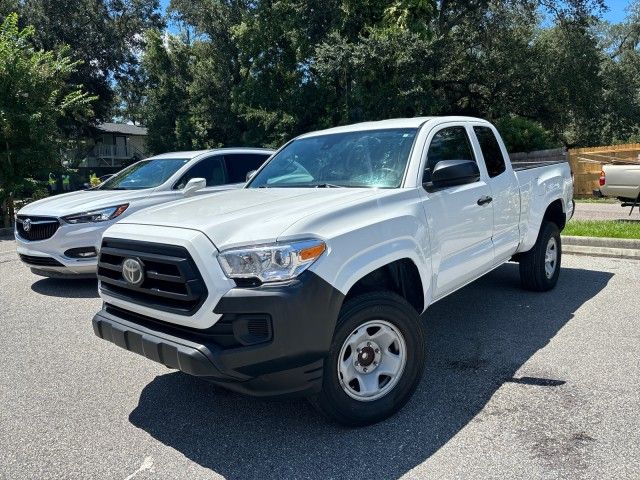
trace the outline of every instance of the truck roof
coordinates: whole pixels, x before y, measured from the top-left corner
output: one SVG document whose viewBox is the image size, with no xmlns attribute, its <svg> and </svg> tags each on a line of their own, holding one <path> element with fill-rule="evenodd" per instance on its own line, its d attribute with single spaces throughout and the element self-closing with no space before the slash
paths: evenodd
<svg viewBox="0 0 640 480">
<path fill-rule="evenodd" d="M 305 138 L 322 135 L 350 132 L 383 129 L 408 128 L 418 128 L 430 121 L 446 122 L 453 121 L 463 121 L 486 122 L 486 120 L 479 118 L 464 116 L 424 116 L 426 117 L 399 118 L 376 121 L 364 122 L 348 125 L 307 133 L 297 138 Z"/>
</svg>

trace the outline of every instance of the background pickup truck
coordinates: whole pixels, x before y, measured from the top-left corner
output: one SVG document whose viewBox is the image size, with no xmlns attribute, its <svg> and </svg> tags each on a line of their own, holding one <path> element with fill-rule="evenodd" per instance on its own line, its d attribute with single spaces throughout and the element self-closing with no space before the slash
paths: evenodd
<svg viewBox="0 0 640 480">
<path fill-rule="evenodd" d="M 599 192 L 599 196 L 603 196 L 617 198 L 626 205 L 632 204 L 640 198 L 640 165 L 604 165 L 600 176 L 599 183 L 600 187 Z"/>
<path fill-rule="evenodd" d="M 419 316 L 433 303 L 513 258 L 519 262 L 523 287 L 540 292 L 555 287 L 560 272 L 561 252 L 560 233 L 573 211 L 570 167 L 566 162 L 514 171 L 498 131 L 486 120 L 464 117 L 398 119 L 352 125 L 302 135 L 282 147 L 253 177 L 244 189 L 187 200 L 133 214 L 104 232 L 98 271 L 104 308 L 93 317 L 93 329 L 99 337 L 158 362 L 234 390 L 255 395 L 307 395 L 323 413 L 346 425 L 365 425 L 387 418 L 409 400 L 422 376 L 425 363 L 425 327 Z"/>
</svg>

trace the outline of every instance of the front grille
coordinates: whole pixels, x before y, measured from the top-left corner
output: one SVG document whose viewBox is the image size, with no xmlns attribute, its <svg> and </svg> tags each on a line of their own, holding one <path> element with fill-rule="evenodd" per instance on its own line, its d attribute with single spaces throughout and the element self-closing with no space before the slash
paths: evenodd
<svg viewBox="0 0 640 480">
<path fill-rule="evenodd" d="M 22 239 L 29 241 L 36 241 L 50 239 L 56 232 L 60 225 L 59 220 L 53 217 L 44 217 L 19 215 L 17 217 L 16 226 L 18 234 Z M 26 220 L 28 220 L 29 227 L 27 232 L 24 226 Z"/>
<path fill-rule="evenodd" d="M 65 266 L 55 259 L 50 257 L 38 256 L 34 256 L 19 254 L 20 259 L 25 263 L 29 265 L 40 266 L 63 267 Z"/>
<path fill-rule="evenodd" d="M 107 303 L 105 307 L 107 312 L 141 326 L 173 335 L 187 340 L 205 344 L 213 343 L 222 349 L 228 349 L 264 343 L 272 339 L 272 324 L 270 316 L 265 314 L 225 314 L 212 326 L 206 329 L 196 329 L 168 323 L 126 310 Z M 259 333 L 247 334 L 247 325 L 253 324 L 254 328 L 259 324 Z"/>
<path fill-rule="evenodd" d="M 207 297 L 207 291 L 204 281 L 188 251 L 184 247 L 136 241 L 107 238 L 103 240 L 98 263 L 98 275 L 102 291 L 110 296 L 131 302 L 139 305 L 182 315 L 192 315 L 200 307 Z M 138 285 L 129 284 L 124 278 L 122 272 L 122 264 L 128 258 L 136 259 L 143 265 L 144 275 L 142 282 Z"/>
</svg>

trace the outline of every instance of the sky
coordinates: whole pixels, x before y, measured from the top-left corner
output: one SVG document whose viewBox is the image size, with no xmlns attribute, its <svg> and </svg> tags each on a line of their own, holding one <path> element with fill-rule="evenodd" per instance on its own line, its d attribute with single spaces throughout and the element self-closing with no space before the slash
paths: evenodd
<svg viewBox="0 0 640 480">
<path fill-rule="evenodd" d="M 609 9 L 609 11 L 603 16 L 608 20 L 613 23 L 617 23 L 622 21 L 625 16 L 625 7 L 629 4 L 629 0 L 606 0 L 605 2 Z M 166 10 L 170 0 L 160 0 L 162 10 Z"/>
<path fill-rule="evenodd" d="M 625 17 L 625 9 L 629 3 L 629 0 L 608 0 L 604 3 L 606 3 L 610 10 L 603 16 L 608 20 L 613 23 L 617 23 L 622 21 Z"/>
</svg>

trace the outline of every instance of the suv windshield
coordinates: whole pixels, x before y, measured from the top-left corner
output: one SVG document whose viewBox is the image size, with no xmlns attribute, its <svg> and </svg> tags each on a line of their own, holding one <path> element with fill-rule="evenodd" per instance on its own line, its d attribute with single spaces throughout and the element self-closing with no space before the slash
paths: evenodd
<svg viewBox="0 0 640 480">
<path fill-rule="evenodd" d="M 165 158 L 161 159 L 151 159 L 138 162 L 126 168 L 109 179 L 97 188 L 104 190 L 128 190 L 154 188 L 162 184 L 184 165 L 189 161 L 189 159 L 179 158 Z"/>
<path fill-rule="evenodd" d="M 247 188 L 294 187 L 351 187 L 396 188 L 401 185 L 409 155 L 418 129 L 384 129 L 322 135 L 294 140 L 281 150 L 251 181 Z"/>
</svg>

